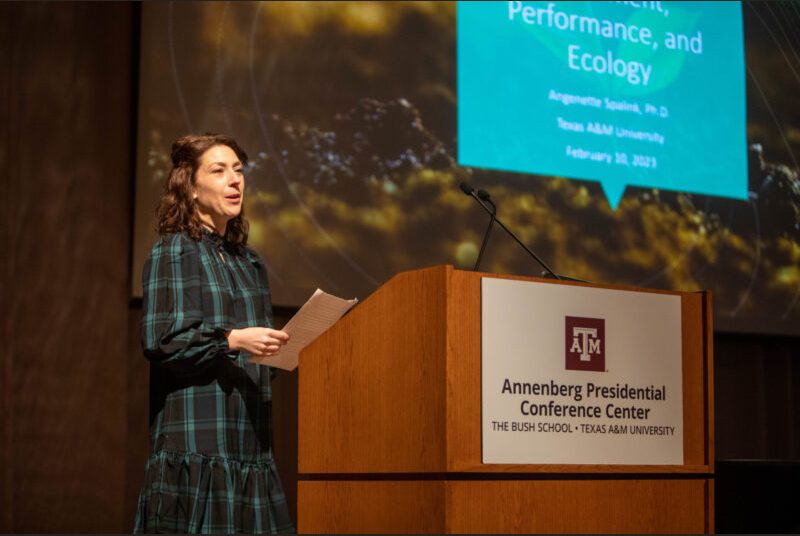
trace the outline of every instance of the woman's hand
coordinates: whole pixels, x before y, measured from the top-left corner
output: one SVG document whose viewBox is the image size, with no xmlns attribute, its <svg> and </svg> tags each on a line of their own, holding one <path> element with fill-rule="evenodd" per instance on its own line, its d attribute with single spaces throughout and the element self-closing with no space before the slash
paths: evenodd
<svg viewBox="0 0 800 536">
<path fill-rule="evenodd" d="M 269 328 L 255 327 L 231 330 L 227 335 L 229 348 L 232 350 L 242 350 L 256 356 L 262 357 L 275 355 L 289 341 L 289 336 L 286 332 Z"/>
</svg>

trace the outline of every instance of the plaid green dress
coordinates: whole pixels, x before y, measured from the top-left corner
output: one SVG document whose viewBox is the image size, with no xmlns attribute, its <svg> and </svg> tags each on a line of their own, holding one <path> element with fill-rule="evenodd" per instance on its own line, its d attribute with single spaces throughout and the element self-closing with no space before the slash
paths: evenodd
<svg viewBox="0 0 800 536">
<path fill-rule="evenodd" d="M 217 234 L 206 231 L 198 242 L 183 234 L 165 235 L 153 247 L 143 270 L 142 342 L 145 356 L 151 361 L 151 453 L 147 463 L 134 529 L 136 533 L 176 532 L 185 533 L 239 532 L 258 533 L 293 532 L 293 528 L 271 449 L 271 369 L 248 363 L 246 354 L 229 350 L 225 334 L 227 330 L 255 326 L 272 327 L 272 313 L 266 268 L 256 253 L 248 248 L 230 246 Z"/>
</svg>

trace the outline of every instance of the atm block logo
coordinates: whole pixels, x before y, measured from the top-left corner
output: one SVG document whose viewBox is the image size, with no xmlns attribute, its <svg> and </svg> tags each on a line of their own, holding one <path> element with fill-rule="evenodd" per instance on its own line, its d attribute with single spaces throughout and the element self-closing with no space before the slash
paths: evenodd
<svg viewBox="0 0 800 536">
<path fill-rule="evenodd" d="M 565 323 L 565 369 L 570 370 L 596 371 L 601 372 L 605 371 L 605 319 L 565 316 Z"/>
</svg>

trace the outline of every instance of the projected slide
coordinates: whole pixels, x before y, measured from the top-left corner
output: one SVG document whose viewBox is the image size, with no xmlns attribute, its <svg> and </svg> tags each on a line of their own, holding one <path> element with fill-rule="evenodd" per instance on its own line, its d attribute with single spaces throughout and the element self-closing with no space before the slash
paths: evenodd
<svg viewBox="0 0 800 536">
<path fill-rule="evenodd" d="M 747 169 L 744 47 L 740 4 L 736 2 L 459 2 L 457 15 L 459 163 L 465 166 L 599 180 L 611 206 L 616 207 L 628 185 L 741 199 L 747 199 Z"/>
<path fill-rule="evenodd" d="M 598 2 L 271 2 L 147 2 L 142 5 L 135 239 L 130 293 L 141 296 L 141 268 L 156 237 L 154 215 L 169 167 L 170 142 L 186 132 L 218 131 L 233 135 L 249 153 L 244 204 L 250 227 L 248 245 L 258 251 L 267 266 L 274 304 L 299 307 L 317 287 L 338 295 L 363 299 L 397 272 L 439 264 L 471 269 L 480 250 L 488 216 L 458 188 L 461 180 L 491 193 L 502 221 L 557 272 L 594 282 L 680 290 L 712 289 L 717 330 L 800 334 L 800 64 L 800 10 L 796 3 Z M 508 235 L 495 229 L 482 258 L 482 271 L 537 276 L 542 271 Z"/>
</svg>

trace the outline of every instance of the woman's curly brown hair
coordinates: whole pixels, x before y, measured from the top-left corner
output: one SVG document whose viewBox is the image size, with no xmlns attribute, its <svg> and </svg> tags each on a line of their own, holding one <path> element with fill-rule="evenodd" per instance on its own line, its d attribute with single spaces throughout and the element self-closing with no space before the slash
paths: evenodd
<svg viewBox="0 0 800 536">
<path fill-rule="evenodd" d="M 157 219 L 157 230 L 160 235 L 185 232 L 196 241 L 201 239 L 203 226 L 198 214 L 192 191 L 196 178 L 195 176 L 202 156 L 208 149 L 218 145 L 225 145 L 233 150 L 243 165 L 247 164 L 248 156 L 233 138 L 220 134 L 207 133 L 200 135 L 188 135 L 178 138 L 172 145 L 171 152 L 172 168 L 167 178 L 163 193 L 156 211 Z M 228 221 L 224 238 L 229 245 L 246 245 L 250 226 L 244 216 L 244 207 L 238 216 Z"/>
</svg>

